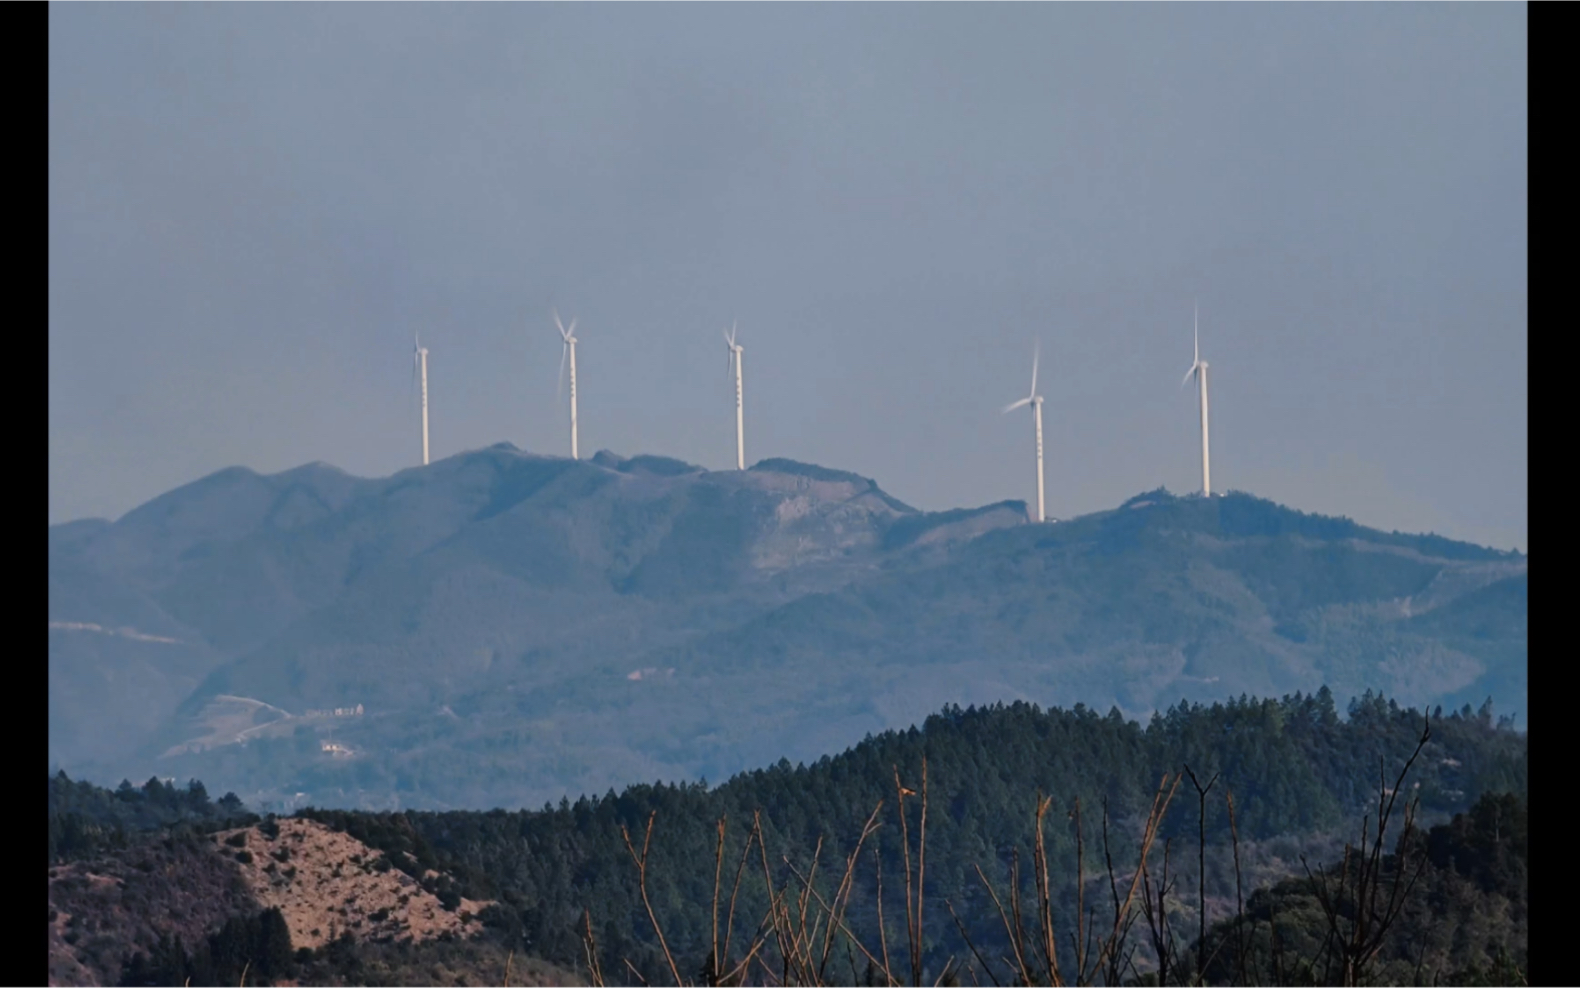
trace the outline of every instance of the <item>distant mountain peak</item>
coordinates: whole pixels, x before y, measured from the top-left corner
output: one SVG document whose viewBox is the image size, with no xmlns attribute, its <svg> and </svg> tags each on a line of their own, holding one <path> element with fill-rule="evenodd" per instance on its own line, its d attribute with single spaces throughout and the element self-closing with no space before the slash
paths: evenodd
<svg viewBox="0 0 1580 988">
<path fill-rule="evenodd" d="M 819 482 L 852 484 L 865 492 L 871 492 L 895 510 L 907 514 L 919 513 L 917 509 L 900 501 L 882 490 L 874 480 L 848 471 L 834 469 L 785 458 L 770 458 L 760 461 L 748 468 L 748 472 L 763 473 L 775 473 L 784 475 L 802 477 Z"/>
<path fill-rule="evenodd" d="M 1119 506 L 1121 509 L 1146 507 L 1157 504 L 1169 503 L 1178 499 L 1164 487 L 1160 487 L 1155 490 L 1138 494 L 1126 500 Z"/>
<path fill-rule="evenodd" d="M 643 454 L 624 459 L 615 469 L 623 473 L 644 473 L 662 476 L 677 476 L 705 472 L 702 467 L 674 458 L 657 455 L 647 455 Z"/>
<path fill-rule="evenodd" d="M 912 515 L 898 519 L 885 533 L 883 545 L 887 549 L 895 549 L 910 545 L 940 542 L 962 541 L 996 528 L 1010 527 L 1028 523 L 1030 519 L 1027 502 L 1023 500 L 1007 500 L 976 508 L 960 509 Z"/>
</svg>

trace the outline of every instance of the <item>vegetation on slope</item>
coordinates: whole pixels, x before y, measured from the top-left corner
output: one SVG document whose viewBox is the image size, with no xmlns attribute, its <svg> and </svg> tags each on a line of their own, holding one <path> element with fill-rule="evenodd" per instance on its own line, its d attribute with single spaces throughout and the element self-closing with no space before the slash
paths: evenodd
<svg viewBox="0 0 1580 988">
<path fill-rule="evenodd" d="M 1376 937 L 1375 955 L 1368 960 L 1373 984 L 1505 985 L 1527 983 L 1529 968 L 1529 851 L 1527 802 L 1521 793 L 1484 793 L 1471 808 L 1408 842 L 1404 836 L 1382 866 L 1381 884 L 1384 897 L 1395 881 L 1411 891 L 1402 897 L 1396 923 Z M 1207 982 L 1217 984 L 1275 983 L 1317 985 L 1338 983 L 1343 978 L 1342 955 L 1329 936 L 1350 929 L 1354 900 L 1328 903 L 1348 907 L 1338 923 L 1332 925 L 1323 898 L 1337 882 L 1332 867 L 1256 890 L 1245 904 L 1244 914 L 1215 923 L 1206 938 Z"/>
<path fill-rule="evenodd" d="M 751 876 L 771 872 L 774 888 L 795 880 L 789 863 L 805 870 L 818 852 L 833 875 L 821 893 L 832 898 L 844 856 L 857 842 L 880 799 L 887 802 L 864 846 L 878 860 L 852 878 L 850 925 L 875 930 L 878 867 L 892 897 L 905 869 L 906 828 L 914 845 L 921 822 L 911 799 L 904 829 L 895 810 L 897 781 L 919 791 L 925 758 L 931 811 L 926 823 L 926 895 L 936 904 L 947 896 L 979 948 L 992 957 L 1010 951 L 976 867 L 1001 884 L 1019 854 L 1024 895 L 1031 895 L 1032 825 L 1038 792 L 1055 794 L 1058 808 L 1042 838 L 1047 861 L 1067 863 L 1050 878 L 1050 922 L 1072 929 L 1077 906 L 1074 867 L 1078 837 L 1070 812 L 1078 798 L 1086 816 L 1082 868 L 1090 878 L 1104 869 L 1100 816 L 1109 814 L 1107 854 L 1116 862 L 1135 861 L 1159 778 L 1187 766 L 1204 781 L 1215 774 L 1235 798 L 1237 835 L 1250 847 L 1292 835 L 1313 837 L 1346 831 L 1375 797 L 1379 757 L 1401 762 L 1415 746 L 1423 715 L 1374 696 L 1359 700 L 1342 719 L 1325 691 L 1317 695 L 1175 707 L 1146 726 L 1081 708 L 1044 711 L 1028 704 L 943 712 L 918 729 L 875 737 L 838 756 L 795 768 L 786 763 L 741 775 L 714 789 L 702 784 L 639 786 L 534 812 L 372 813 L 310 810 L 305 813 L 387 851 L 393 862 L 415 874 L 434 866 L 454 875 L 459 893 L 502 903 L 485 918 L 526 949 L 559 964 L 587 963 L 586 926 L 610 965 L 627 958 L 648 981 L 667 978 L 666 948 L 685 972 L 701 971 L 710 953 L 717 822 L 726 820 L 722 859 L 734 868 L 758 819 L 764 847 L 752 852 Z M 1490 791 L 1525 791 L 1525 737 L 1468 708 L 1439 719 L 1412 773 L 1411 790 L 1425 813 L 1445 816 Z M 1177 801 L 1156 827 L 1158 846 L 1194 842 L 1199 827 L 1211 843 L 1227 845 L 1231 829 L 1226 803 L 1210 801 L 1200 822 L 1191 801 Z M 948 912 L 934 907 L 921 921 L 922 965 L 936 978 L 949 956 L 966 956 L 967 947 Z M 747 928 L 768 912 L 765 881 L 744 884 L 738 910 Z M 625 835 L 639 846 L 649 818 L 654 820 L 645 904 Z M 666 941 L 659 942 L 647 917 L 648 902 Z"/>
<path fill-rule="evenodd" d="M 130 836 L 122 845 L 101 847 L 102 854 L 65 864 L 49 866 L 49 979 L 53 984 L 114 985 L 128 956 L 169 936 L 193 944 L 234 916 L 253 914 L 260 908 L 231 863 L 214 853 L 207 839 L 190 832 L 155 832 Z"/>
<path fill-rule="evenodd" d="M 73 781 L 62 771 L 49 778 L 48 807 L 48 852 L 51 865 L 127 847 L 136 834 L 164 830 L 172 836 L 206 833 L 256 822 L 259 817 L 247 811 L 235 793 L 228 793 L 217 801 L 211 801 L 202 783 L 193 779 L 184 789 L 152 777 L 139 789 L 126 780 L 113 792 L 87 782 Z"/>
<path fill-rule="evenodd" d="M 234 795 L 211 804 L 198 782 L 181 789 L 159 782 L 109 791 L 56 774 L 50 781 L 49 953 L 47 982 L 52 985 L 273 984 L 498 984 L 506 972 L 519 984 L 575 984 L 574 976 L 523 954 L 495 933 L 475 938 L 477 905 L 453 893 L 454 881 L 428 871 L 420 884 L 394 870 L 383 855 L 310 821 L 261 818 L 240 810 Z M 440 902 L 415 886 L 419 884 L 441 891 Z"/>
<path fill-rule="evenodd" d="M 341 937 L 316 950 L 294 949 L 257 903 L 230 902 L 225 922 L 139 935 L 144 948 L 122 958 L 126 983 L 226 983 L 245 969 L 322 984 L 498 983 L 508 963 L 517 984 L 578 970 L 593 980 L 711 983 L 757 949 L 735 980 L 829 983 L 896 980 L 1181 983 L 1195 979 L 1205 957 L 1208 983 L 1334 983 L 1332 957 L 1346 908 L 1303 870 L 1302 854 L 1329 883 L 1363 816 L 1377 807 L 1379 768 L 1384 762 L 1409 809 L 1394 818 L 1372 879 L 1382 889 L 1419 870 L 1364 976 L 1402 984 L 1406 968 L 1509 984 L 1526 965 L 1526 737 L 1483 710 L 1433 711 L 1429 738 L 1421 739 L 1423 715 L 1376 696 L 1360 698 L 1341 717 L 1326 690 L 1316 695 L 1174 707 L 1143 726 L 1112 712 L 1045 710 L 1026 704 L 943 711 L 918 728 L 875 736 L 838 756 L 744 773 L 723 784 L 644 785 L 533 811 L 375 813 L 310 809 L 299 814 L 359 839 L 454 909 L 465 899 L 490 900 L 483 938 L 400 945 Z M 124 816 L 133 800 L 58 778 L 52 780 L 52 831 L 60 809 L 96 826 Z M 149 847 L 179 854 L 180 841 L 156 831 L 107 856 L 128 876 Z M 77 922 L 103 928 L 106 904 L 83 899 Z M 1195 947 L 1197 925 L 1210 926 L 1204 952 Z M 1023 914 L 1019 925 L 1001 920 L 999 907 Z M 1058 930 L 1051 952 L 1035 931 Z"/>
</svg>

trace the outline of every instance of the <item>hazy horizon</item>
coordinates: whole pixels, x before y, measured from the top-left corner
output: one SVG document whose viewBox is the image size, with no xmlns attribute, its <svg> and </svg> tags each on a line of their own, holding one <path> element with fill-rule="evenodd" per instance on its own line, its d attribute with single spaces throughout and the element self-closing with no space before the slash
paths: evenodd
<svg viewBox="0 0 1580 988">
<path fill-rule="evenodd" d="M 780 456 L 856 472 L 925 511 L 1035 498 L 1030 414 L 998 411 L 1027 392 L 1033 341 L 1041 340 L 1048 514 L 1071 518 L 1160 486 L 1183 495 L 1200 485 L 1195 394 L 1179 385 L 1191 358 L 1191 308 L 1199 298 L 1203 356 L 1211 365 L 1213 484 L 1369 525 L 1527 550 L 1526 6 L 819 6 L 50 6 L 49 523 L 120 515 L 164 492 L 233 464 L 270 474 L 319 460 L 360 476 L 384 476 L 419 462 L 411 338 L 429 348 L 433 460 L 500 442 L 561 456 L 569 445 L 552 308 L 577 321 L 580 449 L 671 456 L 717 470 L 734 464 L 734 413 L 720 330 L 738 320 L 744 352 L 747 464 Z"/>
</svg>

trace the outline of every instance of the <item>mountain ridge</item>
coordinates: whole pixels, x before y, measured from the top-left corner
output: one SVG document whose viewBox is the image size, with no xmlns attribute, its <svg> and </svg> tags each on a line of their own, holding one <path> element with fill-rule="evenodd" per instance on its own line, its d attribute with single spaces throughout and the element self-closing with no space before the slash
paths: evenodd
<svg viewBox="0 0 1580 988">
<path fill-rule="evenodd" d="M 1174 702 L 1332 687 L 1342 697 L 1377 687 L 1411 702 L 1497 702 L 1524 713 L 1527 557 L 1428 535 L 1388 533 L 1234 492 L 1210 498 L 1144 491 L 1111 510 L 1035 525 L 1020 501 L 921 513 L 856 473 L 772 458 L 743 471 L 708 471 L 669 457 L 598 455 L 583 461 L 528 453 L 503 442 L 381 478 L 358 478 L 321 463 L 268 475 L 230 467 L 160 496 L 113 522 L 50 526 L 51 761 L 76 773 L 199 776 L 249 794 L 359 792 L 412 805 L 533 800 L 652 778 L 720 777 L 758 760 L 840 749 L 868 732 L 919 721 L 942 704 L 1029 700 L 1145 712 Z M 142 641 L 65 629 L 88 622 L 182 643 Z M 221 695 L 281 708 L 288 716 L 261 723 Z M 308 712 L 364 705 L 357 718 L 311 717 Z M 123 710 L 128 682 L 142 702 Z"/>
</svg>

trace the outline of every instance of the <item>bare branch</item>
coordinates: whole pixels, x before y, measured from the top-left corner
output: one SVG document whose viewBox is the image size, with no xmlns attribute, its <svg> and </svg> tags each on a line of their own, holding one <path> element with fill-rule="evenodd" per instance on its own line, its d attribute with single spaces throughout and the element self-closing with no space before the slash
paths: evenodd
<svg viewBox="0 0 1580 988">
<path fill-rule="evenodd" d="M 711 956 L 713 976 L 716 980 L 723 962 L 719 951 L 718 910 L 720 886 L 722 874 L 722 863 L 726 829 L 726 816 L 721 816 L 717 823 L 716 865 L 712 904 L 712 945 Z"/>
<path fill-rule="evenodd" d="M 1022 984 L 1031 985 L 1031 977 L 1023 955 L 1021 937 L 1017 935 L 1018 930 L 1012 926 L 1003 906 L 992 885 L 983 873 L 980 866 L 974 866 L 980 880 L 992 899 L 1000 915 L 1008 938 L 1015 955 L 1016 966 L 1021 976 Z"/>
<path fill-rule="evenodd" d="M 834 920 L 838 923 L 842 921 L 843 916 L 849 905 L 850 897 L 854 887 L 854 870 L 861 850 L 866 840 L 882 824 L 877 820 L 885 801 L 880 800 L 864 825 L 854 848 L 848 857 L 844 874 L 834 896 L 833 905 Z M 822 980 L 834 940 L 835 923 L 831 923 L 828 928 L 818 969 L 819 980 Z"/>
<path fill-rule="evenodd" d="M 596 944 L 590 918 L 590 910 L 584 908 L 584 918 L 586 926 L 586 932 L 584 940 L 584 950 L 586 954 L 591 979 L 595 988 L 602 988 L 604 982 L 598 959 Z"/>
<path fill-rule="evenodd" d="M 754 816 L 754 826 L 748 834 L 747 840 L 743 848 L 732 888 L 722 957 L 727 964 L 733 929 L 733 921 L 741 878 L 754 839 L 760 841 L 761 836 Z M 771 888 L 769 892 L 771 899 Z"/>
<path fill-rule="evenodd" d="M 655 810 L 650 812 L 645 832 L 643 849 L 639 858 L 633 846 L 626 828 L 622 825 L 621 832 L 628 851 L 638 867 L 640 892 L 645 908 L 675 980 L 677 986 L 682 984 L 682 980 L 650 902 L 647 890 L 646 876 L 648 855 L 656 814 Z"/>
<path fill-rule="evenodd" d="M 923 904 L 924 890 L 926 831 L 928 803 L 928 765 L 925 753 L 922 758 L 922 779 L 921 812 L 919 834 L 918 871 L 916 894 L 915 925 L 916 929 L 913 941 L 914 964 L 919 982 L 923 949 Z"/>
<path fill-rule="evenodd" d="M 988 964 L 978 951 L 966 930 L 953 909 L 950 901 L 946 899 L 946 906 L 957 928 L 968 947 L 981 965 L 996 988 L 999 984 L 998 980 Z"/>
<path fill-rule="evenodd" d="M 904 810 L 904 799 L 906 795 L 915 795 L 914 791 L 902 786 L 896 764 L 893 768 L 897 799 L 897 806 L 902 826 L 902 845 L 905 874 L 905 897 L 908 956 L 911 963 L 913 985 L 919 985 L 920 981 L 919 959 L 916 947 L 913 890 L 909 843 L 908 824 Z"/>
<path fill-rule="evenodd" d="M 879 848 L 873 848 L 876 870 L 877 892 L 877 915 L 882 955 L 883 968 L 886 986 L 896 985 L 891 969 L 883 913 L 883 890 L 881 870 L 881 854 Z"/>
</svg>

